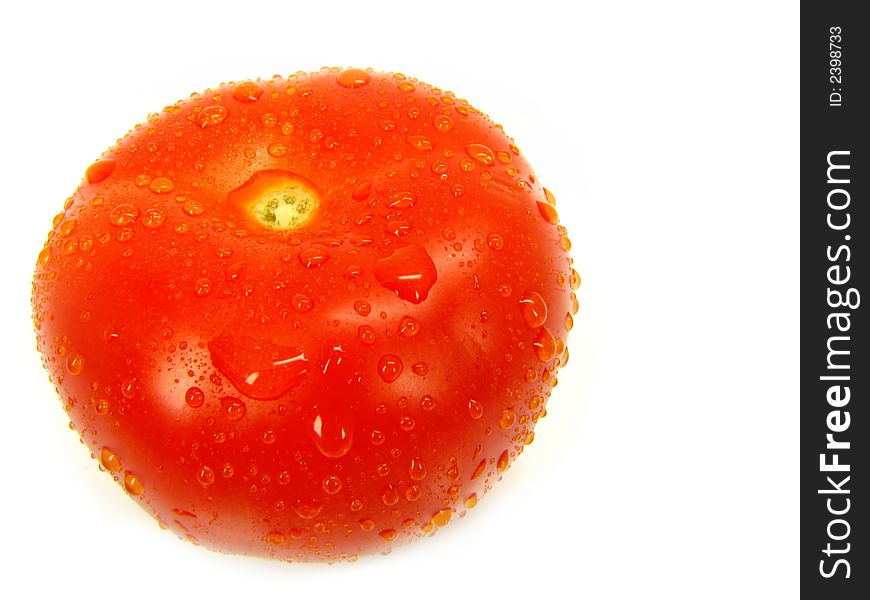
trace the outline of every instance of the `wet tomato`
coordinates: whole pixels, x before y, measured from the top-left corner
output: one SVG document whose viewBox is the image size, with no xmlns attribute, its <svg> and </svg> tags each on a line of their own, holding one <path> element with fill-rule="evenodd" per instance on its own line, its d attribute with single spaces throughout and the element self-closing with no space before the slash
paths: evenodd
<svg viewBox="0 0 870 600">
<path fill-rule="evenodd" d="M 568 353 L 565 343 L 577 305 L 579 278 L 567 253 L 570 243 L 558 221 L 553 194 L 543 188 L 513 141 L 483 114 L 453 94 L 404 76 L 357 69 L 324 69 L 319 72 L 223 85 L 169 106 L 132 131 L 86 170 L 84 180 L 58 216 L 38 260 L 32 289 L 38 349 L 72 424 L 103 467 L 134 500 L 175 534 L 216 550 L 294 560 L 342 560 L 388 549 L 435 531 L 471 508 L 528 445 Z"/>
</svg>

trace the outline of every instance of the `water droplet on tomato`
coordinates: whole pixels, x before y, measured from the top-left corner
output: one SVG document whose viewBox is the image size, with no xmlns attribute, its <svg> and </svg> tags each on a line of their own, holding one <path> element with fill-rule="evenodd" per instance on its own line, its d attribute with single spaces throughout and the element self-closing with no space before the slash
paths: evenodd
<svg viewBox="0 0 870 600">
<path fill-rule="evenodd" d="M 481 460 L 471 475 L 471 479 L 474 480 L 480 477 L 484 472 L 486 468 L 486 459 L 481 459 Z"/>
<path fill-rule="evenodd" d="M 573 328 L 574 324 L 574 320 L 571 314 L 567 313 L 566 315 L 565 322 L 566 331 L 571 331 Z"/>
<path fill-rule="evenodd" d="M 264 536 L 267 543 L 275 545 L 280 545 L 284 543 L 286 538 L 281 532 L 273 531 Z"/>
<path fill-rule="evenodd" d="M 424 136 L 420 135 L 412 135 L 407 137 L 407 142 L 413 147 L 419 150 L 423 151 L 427 151 L 432 150 L 434 146 L 432 141 L 428 138 Z"/>
<path fill-rule="evenodd" d="M 434 125 L 439 132 L 445 133 L 451 130 L 453 126 L 453 120 L 449 116 L 445 115 L 439 115 L 434 118 Z"/>
<path fill-rule="evenodd" d="M 420 406 L 423 411 L 431 411 L 435 409 L 436 404 L 435 400 L 432 396 L 428 395 L 424 395 L 421 400 Z"/>
<path fill-rule="evenodd" d="M 212 290 L 212 283 L 210 279 L 206 278 L 200 278 L 195 282 L 194 287 L 194 292 L 197 297 L 204 297 L 210 294 Z"/>
<path fill-rule="evenodd" d="M 402 191 L 391 194 L 388 198 L 385 206 L 390 209 L 409 208 L 413 207 L 416 202 L 416 197 L 414 193 L 409 191 Z"/>
<path fill-rule="evenodd" d="M 220 336 L 209 342 L 208 347 L 214 366 L 229 379 L 236 388 L 244 395 L 257 400 L 267 400 L 277 398 L 299 384 L 308 371 L 308 360 L 300 349 L 293 347 L 283 346 L 242 336 L 225 335 Z"/>
<path fill-rule="evenodd" d="M 390 354 L 388 354 L 383 356 L 379 359 L 377 369 L 380 376 L 386 383 L 392 383 L 402 374 L 403 366 L 401 359 L 397 356 Z"/>
<path fill-rule="evenodd" d="M 197 479 L 201 485 L 206 486 L 212 485 L 214 483 L 215 477 L 214 471 L 208 466 L 202 465 L 197 474 Z"/>
<path fill-rule="evenodd" d="M 551 224 L 556 224 L 559 220 L 558 214 L 555 208 L 551 205 L 549 203 L 538 201 L 537 206 L 539 212 L 544 219 L 546 221 Z"/>
<path fill-rule="evenodd" d="M 162 210 L 155 208 L 150 208 L 145 211 L 142 220 L 142 224 L 149 229 L 155 229 L 161 227 L 165 220 L 165 215 Z"/>
<path fill-rule="evenodd" d="M 396 539 L 397 535 L 397 531 L 391 528 L 380 531 L 378 535 L 387 541 L 392 541 Z"/>
<path fill-rule="evenodd" d="M 84 359 L 81 355 L 77 353 L 72 353 L 67 359 L 66 363 L 67 371 L 72 375 L 80 375 L 84 367 Z"/>
<path fill-rule="evenodd" d="M 357 185 L 352 194 L 353 200 L 358 201 L 362 201 L 368 198 L 371 190 L 372 185 L 372 181 L 363 181 Z"/>
<path fill-rule="evenodd" d="M 509 465 L 509 455 L 507 450 L 504 450 L 498 458 L 496 464 L 497 469 L 500 473 L 505 471 Z"/>
<path fill-rule="evenodd" d="M 367 345 L 372 345 L 375 341 L 375 332 L 373 328 L 367 325 L 363 325 L 358 328 L 358 336 L 361 342 Z"/>
<path fill-rule="evenodd" d="M 574 269 L 572 269 L 569 279 L 569 283 L 572 290 L 576 291 L 580 287 L 581 283 L 581 277 L 578 272 Z"/>
<path fill-rule="evenodd" d="M 330 495 L 334 495 L 338 493 L 342 488 L 342 481 L 337 477 L 332 475 L 325 478 L 322 483 L 322 487 L 326 493 Z"/>
<path fill-rule="evenodd" d="M 307 268 L 313 268 L 321 266 L 330 259 L 330 254 L 325 249 L 312 247 L 301 251 L 298 258 L 300 263 Z"/>
<path fill-rule="evenodd" d="M 413 303 L 418 304 L 425 300 L 431 288 L 437 280 L 437 273 L 433 261 L 424 248 L 416 244 L 410 244 L 394 250 L 392 254 L 375 262 L 374 267 L 374 274 L 379 283 L 386 288 L 394 292 L 401 298 Z"/>
<path fill-rule="evenodd" d="M 137 475 L 126 470 L 124 478 L 124 487 L 128 493 L 134 496 L 139 496 L 143 494 L 144 490 L 144 485 Z"/>
<path fill-rule="evenodd" d="M 350 68 L 344 70 L 339 73 L 336 79 L 339 84 L 345 88 L 354 89 L 362 87 L 369 83 L 371 76 L 364 70 L 356 68 Z"/>
<path fill-rule="evenodd" d="M 487 243 L 490 248 L 497 251 L 504 249 L 504 241 L 501 235 L 493 233 L 487 236 Z"/>
<path fill-rule="evenodd" d="M 191 387 L 186 391 L 185 398 L 186 404 L 192 408 L 198 408 L 202 406 L 205 400 L 205 394 L 200 388 L 196 387 Z"/>
<path fill-rule="evenodd" d="M 488 146 L 481 144 L 469 144 L 464 148 L 469 156 L 480 163 L 488 166 L 493 164 L 494 160 L 494 153 Z"/>
<path fill-rule="evenodd" d="M 372 445 L 379 445 L 383 444 L 385 440 L 385 436 L 381 431 L 377 430 L 372 430 L 370 437 Z"/>
<path fill-rule="evenodd" d="M 546 202 L 552 206 L 556 207 L 556 199 L 554 195 L 549 189 L 545 188 L 543 188 L 543 189 L 545 196 Z"/>
<path fill-rule="evenodd" d="M 533 343 L 533 347 L 537 357 L 541 362 L 546 362 L 552 359 L 556 353 L 556 342 L 551 332 L 546 327 L 541 327 Z"/>
<path fill-rule="evenodd" d="M 99 159 L 90 165 L 85 172 L 85 178 L 88 183 L 93 184 L 101 182 L 110 176 L 116 167 L 116 160 L 109 158 L 105 159 Z"/>
<path fill-rule="evenodd" d="M 273 157 L 280 157 L 284 156 L 288 153 L 289 149 L 287 145 L 280 142 L 276 142 L 268 145 L 267 150 L 268 154 Z"/>
<path fill-rule="evenodd" d="M 352 414 L 342 406 L 331 406 L 321 408 L 314 418 L 310 430 L 314 443 L 322 455 L 331 458 L 338 458 L 347 454 L 351 449 L 353 442 L 353 423 Z"/>
<path fill-rule="evenodd" d="M 427 467 L 425 462 L 419 457 L 414 457 L 411 461 L 408 470 L 408 476 L 415 481 L 421 481 L 427 476 Z"/>
<path fill-rule="evenodd" d="M 195 120 L 199 127 L 204 128 L 220 124 L 222 122 L 227 118 L 228 112 L 225 107 L 218 105 L 214 105 L 202 109 L 197 115 Z"/>
<path fill-rule="evenodd" d="M 150 182 L 149 189 L 153 192 L 159 194 L 163 194 L 171 192 L 174 188 L 174 182 L 168 178 L 164 177 L 157 177 Z"/>
<path fill-rule="evenodd" d="M 438 511 L 433 515 L 432 519 L 432 523 L 438 527 L 443 527 L 447 525 L 450 521 L 452 517 L 453 513 L 452 508 L 445 508 Z"/>
<path fill-rule="evenodd" d="M 297 515 L 301 518 L 306 519 L 312 519 L 318 516 L 323 509 L 323 505 L 319 500 L 313 499 L 298 499 L 292 506 Z"/>
<path fill-rule="evenodd" d="M 367 518 L 363 518 L 358 521 L 360 528 L 364 531 L 370 531 L 375 527 L 375 522 L 371 519 Z"/>
<path fill-rule="evenodd" d="M 513 426 L 516 420 L 516 415 L 514 410 L 510 408 L 506 408 L 502 413 L 499 419 L 499 427 L 502 429 L 508 429 Z"/>
<path fill-rule="evenodd" d="M 115 453 L 106 447 L 101 448 L 100 461 L 101 465 L 108 471 L 114 473 L 120 472 L 122 466 L 120 460 Z"/>
<path fill-rule="evenodd" d="M 535 329 L 542 326 L 547 319 L 548 311 L 546 303 L 542 296 L 536 292 L 532 291 L 527 291 L 521 298 L 519 302 L 522 315 L 526 326 L 531 329 Z"/>
<path fill-rule="evenodd" d="M 354 310 L 360 315 L 365 317 L 369 315 L 371 311 L 371 306 L 368 302 L 361 300 L 357 300 L 354 304 Z"/>
<path fill-rule="evenodd" d="M 252 103 L 259 99 L 263 92 L 262 86 L 257 81 L 245 81 L 237 84 L 232 91 L 232 97 L 237 101 L 245 103 Z"/>
<path fill-rule="evenodd" d="M 305 313 L 310 311 L 313 307 L 313 301 L 307 295 L 300 293 L 295 293 L 291 299 L 291 304 L 295 310 L 301 313 Z"/>
<path fill-rule="evenodd" d="M 383 488 L 381 497 L 382 501 L 386 506 L 390 506 L 394 505 L 398 502 L 399 498 L 399 494 L 397 489 L 393 485 L 388 483 Z"/>
<path fill-rule="evenodd" d="M 468 402 L 468 411 L 472 419 L 480 419 L 483 413 L 483 406 L 478 401 L 474 399 L 470 399 Z"/>
<path fill-rule="evenodd" d="M 399 324 L 398 331 L 399 335 L 405 338 L 411 338 L 417 335 L 420 330 L 420 323 L 410 316 L 407 316 L 402 318 Z"/>
<path fill-rule="evenodd" d="M 243 418 L 246 413 L 246 405 L 239 399 L 234 397 L 228 396 L 221 399 L 221 409 L 226 418 L 231 421 L 237 421 Z"/>
<path fill-rule="evenodd" d="M 109 215 L 109 220 L 112 225 L 120 227 L 126 226 L 131 224 L 135 221 L 139 214 L 139 210 L 135 205 L 124 203 L 116 206 L 112 209 Z"/>
</svg>

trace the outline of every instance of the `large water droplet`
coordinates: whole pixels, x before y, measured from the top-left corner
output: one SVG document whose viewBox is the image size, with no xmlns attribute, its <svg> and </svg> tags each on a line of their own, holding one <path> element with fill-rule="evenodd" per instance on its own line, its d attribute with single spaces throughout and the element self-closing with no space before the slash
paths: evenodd
<svg viewBox="0 0 870 600">
<path fill-rule="evenodd" d="M 520 309 L 525 323 L 529 328 L 534 329 L 542 326 L 545 322 L 547 318 L 548 311 L 546 303 L 542 296 L 536 292 L 532 291 L 528 291 L 520 298 Z"/>
<path fill-rule="evenodd" d="M 229 421 L 238 421 L 242 419 L 246 413 L 246 405 L 239 399 L 234 397 L 228 396 L 221 399 L 221 408 L 224 415 Z"/>
<path fill-rule="evenodd" d="M 556 342 L 551 332 L 546 327 L 541 327 L 533 343 L 533 345 L 536 355 L 541 362 L 546 362 L 552 359 L 556 353 Z"/>
<path fill-rule="evenodd" d="M 139 214 L 139 210 L 135 205 L 124 203 L 116 206 L 112 209 L 109 215 L 109 220 L 112 225 L 120 227 L 126 226 L 131 224 L 135 221 Z"/>
<path fill-rule="evenodd" d="M 379 283 L 405 300 L 417 304 L 425 300 L 432 286 L 437 281 L 437 273 L 433 261 L 424 248 L 416 244 L 410 244 L 397 249 L 390 255 L 375 262 L 374 267 L 374 274 Z"/>
<path fill-rule="evenodd" d="M 299 383 L 308 371 L 308 360 L 300 349 L 257 340 L 243 336 L 222 335 L 208 343 L 213 365 L 225 375 L 241 393 L 253 399 L 264 400 L 277 398 Z"/>
<path fill-rule="evenodd" d="M 313 420 L 310 431 L 314 442 L 319 451 L 325 456 L 331 458 L 338 458 L 347 454 L 353 445 L 353 423 L 352 414 L 341 406 L 320 407 Z"/>
<path fill-rule="evenodd" d="M 414 457 L 411 461 L 408 470 L 408 476 L 415 481 L 421 481 L 427 476 L 427 467 L 425 462 L 419 457 Z"/>
<path fill-rule="evenodd" d="M 116 473 L 120 471 L 122 467 L 120 460 L 115 453 L 106 447 L 101 448 L 100 461 L 101 465 L 109 472 Z"/>
<path fill-rule="evenodd" d="M 433 524 L 439 527 L 443 527 L 447 525 L 450 521 L 452 517 L 453 512 L 451 508 L 445 508 L 438 511 L 433 515 L 432 520 Z"/>
<path fill-rule="evenodd" d="M 469 144 L 464 148 L 469 156 L 480 163 L 488 166 L 493 164 L 495 159 L 493 151 L 488 146 L 481 144 Z"/>
<path fill-rule="evenodd" d="M 379 360 L 377 369 L 380 376 L 385 382 L 390 383 L 394 381 L 401 375 L 403 368 L 403 363 L 399 357 L 391 354 L 383 355 Z"/>
<path fill-rule="evenodd" d="M 469 399 L 468 404 L 468 411 L 471 418 L 476 420 L 481 418 L 483 411 L 483 406 L 477 400 L 473 399 Z"/>
<path fill-rule="evenodd" d="M 110 158 L 106 159 L 100 159 L 91 164 L 87 169 L 85 175 L 87 182 L 93 184 L 101 182 L 111 175 L 115 168 L 117 162 L 113 159 Z"/>
<path fill-rule="evenodd" d="M 140 496 L 144 491 L 144 485 L 137 475 L 129 471 L 125 471 L 124 486 L 127 492 L 134 496 Z"/>
<path fill-rule="evenodd" d="M 260 84 L 254 81 L 245 81 L 237 84 L 232 91 L 232 97 L 237 101 L 245 103 L 252 103 L 259 99 L 263 92 L 263 88 Z"/>
<path fill-rule="evenodd" d="M 337 77 L 337 82 L 342 86 L 351 89 L 359 88 L 368 84 L 371 79 L 371 76 L 363 70 L 356 68 L 350 68 L 342 71 Z"/>
<path fill-rule="evenodd" d="M 227 108 L 219 105 L 214 105 L 203 109 L 196 115 L 196 122 L 198 126 L 205 128 L 219 124 L 225 120 L 228 114 Z"/>
</svg>

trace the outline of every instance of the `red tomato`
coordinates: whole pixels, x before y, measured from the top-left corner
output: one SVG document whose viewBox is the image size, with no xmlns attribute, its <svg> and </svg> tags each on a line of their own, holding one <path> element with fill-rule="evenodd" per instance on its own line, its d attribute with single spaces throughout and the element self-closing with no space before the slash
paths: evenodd
<svg viewBox="0 0 870 600">
<path fill-rule="evenodd" d="M 473 507 L 530 442 L 567 354 L 564 341 L 571 327 L 579 278 L 567 253 L 570 243 L 558 221 L 553 195 L 541 186 L 522 154 L 497 124 L 456 96 L 405 76 L 352 69 L 321 72 L 224 85 L 172 105 L 135 129 L 86 170 L 85 179 L 56 220 L 37 265 L 32 299 L 39 349 L 72 423 L 93 455 L 134 500 L 175 534 L 216 550 L 292 560 L 339 560 L 388 549 L 432 532 Z"/>
</svg>

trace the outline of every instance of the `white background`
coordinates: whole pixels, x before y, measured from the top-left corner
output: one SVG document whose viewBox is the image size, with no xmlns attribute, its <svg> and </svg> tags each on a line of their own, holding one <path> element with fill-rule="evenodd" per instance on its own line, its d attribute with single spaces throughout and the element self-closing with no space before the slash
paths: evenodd
<svg viewBox="0 0 870 600">
<path fill-rule="evenodd" d="M 2 201 L 2 345 L 0 541 L 0 597 L 103 598 L 165 597 L 236 598 L 790 598 L 798 596 L 799 86 L 798 5 L 793 2 L 418 2 L 243 2 L 60 3 L 10 2 L 0 9 Z M 150 112 L 219 82 L 316 69 L 327 64 L 400 71 L 455 92 L 503 124 L 556 197 L 583 280 L 570 357 L 534 443 L 477 508 L 431 539 L 350 565 L 295 565 L 216 554 L 175 540 L 121 493 L 72 434 L 35 351 L 29 304 L 31 271 L 53 217 L 77 185 L 86 166 Z"/>
</svg>

